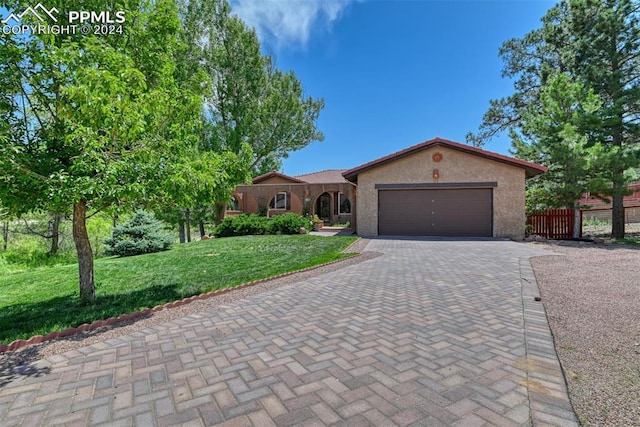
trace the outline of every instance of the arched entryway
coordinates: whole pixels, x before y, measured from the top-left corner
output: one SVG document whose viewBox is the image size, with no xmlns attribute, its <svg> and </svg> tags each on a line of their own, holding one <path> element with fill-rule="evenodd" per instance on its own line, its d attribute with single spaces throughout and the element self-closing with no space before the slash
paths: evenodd
<svg viewBox="0 0 640 427">
<path fill-rule="evenodd" d="M 326 221 L 331 221 L 331 215 L 332 211 L 331 206 L 331 196 L 329 193 L 325 192 L 318 197 L 315 208 L 315 213 L 321 220 Z"/>
</svg>

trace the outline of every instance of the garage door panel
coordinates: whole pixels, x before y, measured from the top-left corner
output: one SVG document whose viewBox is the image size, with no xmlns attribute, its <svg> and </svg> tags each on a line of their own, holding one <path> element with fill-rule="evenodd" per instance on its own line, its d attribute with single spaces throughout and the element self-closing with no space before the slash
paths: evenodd
<svg viewBox="0 0 640 427">
<path fill-rule="evenodd" d="M 492 189 L 453 189 L 380 190 L 378 194 L 379 198 L 379 235 L 472 236 L 488 237 L 492 236 Z"/>
</svg>

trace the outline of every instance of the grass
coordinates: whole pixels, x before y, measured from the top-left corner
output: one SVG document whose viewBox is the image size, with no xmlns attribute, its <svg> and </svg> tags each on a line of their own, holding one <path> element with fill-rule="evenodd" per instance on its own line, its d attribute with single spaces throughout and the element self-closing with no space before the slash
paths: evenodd
<svg viewBox="0 0 640 427">
<path fill-rule="evenodd" d="M 616 244 L 625 245 L 636 246 L 640 246 L 640 237 L 626 237 L 624 238 L 617 238 L 611 239 L 612 242 Z"/>
<path fill-rule="evenodd" d="M 6 252 L 0 252 L 0 275 L 27 271 L 42 267 L 53 267 L 77 262 L 75 245 L 73 241 L 71 220 L 65 219 L 60 224 L 60 236 L 58 253 L 51 257 L 49 253 L 51 241 L 33 234 L 29 234 L 21 221 L 14 221 L 10 227 L 9 240 Z M 104 257 L 104 240 L 112 234 L 112 219 L 101 213 L 87 220 L 87 225 L 91 241 L 92 248 L 96 257 Z M 32 215 L 28 219 L 32 227 L 44 233 L 50 232 L 47 227 L 48 217 L 44 215 Z"/>
<path fill-rule="evenodd" d="M 350 227 L 350 223 L 351 222 L 347 221 L 343 223 L 338 222 L 336 223 L 332 223 L 331 226 L 334 227 L 339 227 L 348 228 Z"/>
<path fill-rule="evenodd" d="M 0 283 L 0 343 L 6 344 L 17 339 L 26 339 L 86 323 L 137 311 L 205 292 L 236 286 L 243 283 L 332 261 L 346 257 L 341 251 L 354 241 L 354 237 L 322 237 L 305 235 L 283 236 L 249 236 L 201 241 L 175 246 L 171 251 L 125 258 L 103 258 L 95 261 L 95 270 L 97 301 L 93 306 L 81 306 L 78 296 L 78 273 L 76 264 L 36 269 L 25 272 L 1 275 Z"/>
<path fill-rule="evenodd" d="M 598 219 L 597 217 L 588 217 L 583 219 L 583 226 L 611 226 L 611 221 Z"/>
</svg>

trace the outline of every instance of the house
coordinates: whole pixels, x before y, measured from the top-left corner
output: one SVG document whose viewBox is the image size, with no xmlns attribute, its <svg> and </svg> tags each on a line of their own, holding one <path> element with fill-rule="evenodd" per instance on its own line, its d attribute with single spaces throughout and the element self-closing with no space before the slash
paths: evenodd
<svg viewBox="0 0 640 427">
<path fill-rule="evenodd" d="M 342 176 L 343 170 L 325 170 L 320 172 L 296 176 L 290 176 L 274 171 L 254 178 L 251 185 L 240 185 L 236 187 L 232 195 L 232 200 L 227 206 L 226 216 L 237 215 L 241 213 L 262 213 L 270 216 L 291 212 L 302 214 L 316 215 L 327 224 L 350 222 L 353 229 L 353 213 L 355 197 L 355 185 L 349 182 Z"/>
<path fill-rule="evenodd" d="M 612 220 L 612 210 L 611 197 L 606 197 L 604 200 L 589 193 L 584 193 L 579 201 L 581 207 L 583 212 L 583 220 L 587 219 L 592 220 L 597 220 L 609 222 Z M 628 185 L 629 194 L 624 196 L 623 201 L 625 216 L 625 223 L 636 223 L 640 222 L 640 182 L 634 182 Z"/>
<path fill-rule="evenodd" d="M 525 231 L 525 180 L 547 171 L 543 166 L 440 138 L 436 138 L 345 171 L 326 171 L 293 177 L 276 172 L 271 172 L 254 179 L 253 185 L 237 186 L 234 195 L 237 212 L 257 212 L 261 209 L 270 213 L 290 212 L 316 214 L 327 222 L 350 222 L 353 230 L 361 236 L 394 235 L 423 236 L 467 236 L 523 239 Z"/>
</svg>

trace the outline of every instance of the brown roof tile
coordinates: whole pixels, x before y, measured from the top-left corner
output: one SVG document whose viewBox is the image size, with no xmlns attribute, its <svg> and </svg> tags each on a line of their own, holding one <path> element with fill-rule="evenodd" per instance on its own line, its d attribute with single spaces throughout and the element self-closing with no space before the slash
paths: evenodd
<svg viewBox="0 0 640 427">
<path fill-rule="evenodd" d="M 278 177 L 284 179 L 289 180 L 294 183 L 303 183 L 305 182 L 301 180 L 284 174 L 276 171 L 273 171 L 266 173 L 257 177 L 253 178 L 252 183 L 254 184 L 258 184 L 261 182 L 273 177 Z"/>
<path fill-rule="evenodd" d="M 331 170 L 325 170 L 317 172 L 294 176 L 299 179 L 311 184 L 320 183 L 341 183 L 346 181 L 342 174 L 342 173 L 346 171 L 345 169 L 335 169 Z"/>
</svg>

